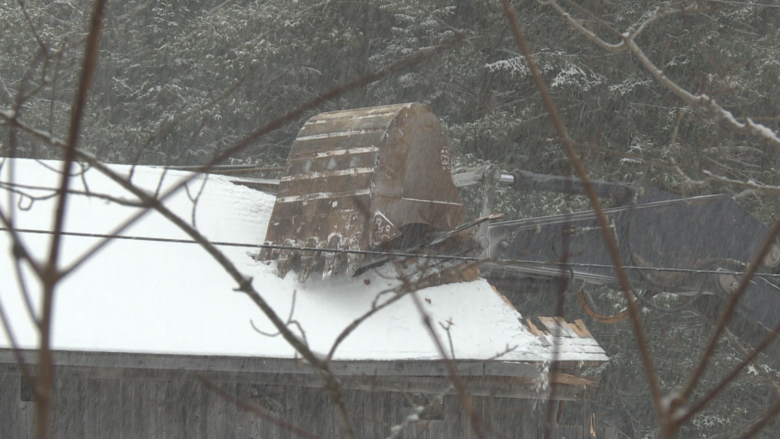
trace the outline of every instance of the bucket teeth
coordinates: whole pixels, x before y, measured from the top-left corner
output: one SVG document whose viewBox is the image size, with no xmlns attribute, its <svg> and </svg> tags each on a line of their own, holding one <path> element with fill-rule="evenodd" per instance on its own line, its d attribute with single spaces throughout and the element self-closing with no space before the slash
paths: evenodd
<svg viewBox="0 0 780 439">
<path fill-rule="evenodd" d="M 324 257 L 324 264 L 323 268 L 322 279 L 325 280 L 329 279 L 332 275 L 335 261 L 335 254 L 331 253 L 327 253 Z"/>
<path fill-rule="evenodd" d="M 358 240 L 352 237 L 349 244 L 349 250 L 353 252 L 347 253 L 346 262 L 346 275 L 349 277 L 353 277 L 357 269 L 362 263 L 366 255 L 359 253 L 354 252 L 360 250 L 360 246 Z"/>
<path fill-rule="evenodd" d="M 340 258 L 344 253 L 326 252 L 324 258 L 323 279 L 328 279 L 334 274 L 338 274 L 338 268 L 340 264 Z M 331 236 L 326 247 L 329 249 L 339 249 L 341 240 L 340 236 Z"/>
<path fill-rule="evenodd" d="M 334 261 L 333 273 L 338 274 L 346 271 L 346 253 L 336 253 Z"/>
<path fill-rule="evenodd" d="M 262 248 L 257 256 L 257 260 L 264 261 L 268 260 L 273 258 L 274 256 L 270 248 Z M 269 242 L 265 242 L 265 245 L 270 245 L 273 243 Z"/>
<path fill-rule="evenodd" d="M 284 278 L 291 268 L 292 262 L 288 255 L 284 252 L 278 257 L 277 268 L 277 273 L 279 277 Z"/>
<path fill-rule="evenodd" d="M 305 282 L 308 278 L 312 270 L 311 263 L 311 256 L 301 255 L 301 269 L 298 275 L 298 279 L 301 283 Z"/>
<path fill-rule="evenodd" d="M 287 249 L 283 249 L 279 251 L 277 266 L 277 270 L 279 277 L 284 278 L 288 272 L 292 269 L 295 263 L 298 258 L 298 252 L 291 250 Z M 290 247 L 294 247 L 295 243 L 290 240 L 285 240 L 282 246 Z"/>
<path fill-rule="evenodd" d="M 301 253 L 300 262 L 301 267 L 298 278 L 301 283 L 305 282 L 308 278 L 311 272 L 315 270 L 319 261 L 320 252 L 312 250 L 306 250 Z M 311 238 L 307 241 L 306 248 L 316 248 L 317 244 L 316 239 Z"/>
<path fill-rule="evenodd" d="M 347 257 L 346 269 L 345 271 L 347 276 L 350 277 L 354 276 L 355 273 L 358 265 L 357 258 L 358 255 L 352 254 L 348 254 Z"/>
</svg>

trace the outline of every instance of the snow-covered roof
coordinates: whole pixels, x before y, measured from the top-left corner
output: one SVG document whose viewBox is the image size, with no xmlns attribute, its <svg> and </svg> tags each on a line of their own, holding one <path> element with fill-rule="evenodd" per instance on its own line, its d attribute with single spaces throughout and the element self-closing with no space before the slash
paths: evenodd
<svg viewBox="0 0 780 439">
<path fill-rule="evenodd" d="M 121 235 L 154 240 L 116 239 L 61 283 L 56 293 L 53 326 L 53 348 L 60 350 L 280 358 L 295 358 L 295 351 L 280 337 L 261 336 L 251 325 L 270 333 L 275 329 L 250 299 L 233 289 L 238 286 L 208 254 L 157 212 L 149 213 Z M 247 253 L 257 251 L 249 246 L 263 243 L 275 196 L 231 183 L 225 176 L 199 176 L 165 203 L 215 243 L 246 277 L 252 277 L 254 286 L 284 320 L 290 315 L 299 323 L 312 350 L 326 353 L 337 336 L 354 320 L 368 311 L 380 292 L 398 285 L 392 265 L 368 271 L 360 277 L 309 281 L 299 285 L 293 272 L 283 280 L 274 275 L 274 264 L 255 261 Z M 418 292 L 442 340 L 450 341 L 439 323 L 448 322 L 455 358 L 466 360 L 485 360 L 509 349 L 500 361 L 549 361 L 555 356 L 563 361 L 604 361 L 608 358 L 592 338 L 556 337 L 556 344 L 530 332 L 521 322 L 521 315 L 507 303 L 482 279 L 471 282 L 451 284 L 423 289 Z M 127 204 L 137 201 L 135 197 L 95 169 L 79 170 L 70 187 L 79 193 L 69 197 L 62 257 L 65 266 L 102 239 L 139 208 Z M 377 313 L 354 330 L 335 353 L 336 360 L 432 360 L 440 357 L 411 298 L 407 296 Z M 55 202 L 54 193 L 62 163 L 15 159 L 13 187 L 9 183 L 10 160 L 4 162 L 1 170 L 0 205 L 5 213 L 9 212 L 8 190 L 13 192 L 15 226 L 33 255 L 42 260 L 48 247 L 52 225 Z M 33 349 L 39 339 L 24 305 L 16 277 L 14 260 L 9 252 L 0 259 L 0 298 L 20 346 Z M 189 173 L 139 166 L 133 171 L 132 182 L 152 193 L 184 178 Z M 12 248 L 8 231 L 0 233 L 0 249 Z M 114 165 L 110 169 L 127 176 L 131 167 Z M 29 288 L 38 285 L 28 271 L 24 272 Z M 0 339 L 0 349 L 10 344 L 4 334 Z M 36 290 L 32 295 L 36 306 L 40 301 Z M 378 302 L 391 298 L 386 293 Z"/>
</svg>

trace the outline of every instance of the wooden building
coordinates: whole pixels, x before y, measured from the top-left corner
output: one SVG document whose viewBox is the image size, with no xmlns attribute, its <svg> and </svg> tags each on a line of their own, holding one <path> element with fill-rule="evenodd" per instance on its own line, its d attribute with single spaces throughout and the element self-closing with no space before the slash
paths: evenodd
<svg viewBox="0 0 780 439">
<path fill-rule="evenodd" d="M 282 338 L 269 334 L 273 328 L 251 301 L 236 291 L 230 278 L 196 245 L 163 218 L 151 213 L 62 283 L 57 293 L 53 330 L 56 368 L 53 438 L 289 438 L 302 436 L 288 425 L 326 438 L 344 437 L 335 409 L 322 389 L 322 381 Z M 441 341 L 445 343 L 486 427 L 511 438 L 541 438 L 549 395 L 560 401 L 577 401 L 595 388 L 595 380 L 581 375 L 582 368 L 608 359 L 582 323 L 549 318 L 525 319 L 481 279 L 470 282 L 443 285 L 417 291 Z M 359 437 L 387 437 L 400 427 L 400 437 L 470 438 L 475 436 L 448 378 L 445 367 L 410 297 L 402 297 L 359 325 L 335 351 L 331 368 L 339 377 Z M 347 326 L 395 294 L 385 292 L 399 285 L 395 266 L 383 266 L 351 279 L 314 280 L 300 285 L 291 274 L 282 280 L 273 274 L 273 267 L 247 256 L 248 247 L 262 243 L 274 197 L 213 177 L 196 179 L 187 189 L 165 203 L 213 241 L 315 352 L 326 353 Z M 74 182 L 74 190 L 85 193 L 72 198 L 66 224 L 64 264 L 75 259 L 136 210 L 128 193 L 90 168 Z M 12 202 L 25 207 L 15 218 L 27 246 L 36 257 L 43 257 L 54 203 L 47 196 L 56 183 L 55 163 L 15 160 L 17 177 Z M 32 437 L 33 397 L 3 335 L 0 344 L 0 438 Z M 11 256 L 0 259 L 0 272 L 9 284 L 0 293 L 11 327 L 28 363 L 34 365 L 37 334 L 19 289 L 14 289 L 15 268 Z M 152 190 L 172 184 L 186 173 L 137 167 L 132 181 Z M 591 416 L 583 410 L 576 426 L 558 428 L 558 437 L 588 437 Z M 549 374 L 548 365 L 555 359 L 562 366 L 556 375 Z M 0 248 L 10 248 L 9 236 L 0 234 Z M 30 295 L 34 313 L 39 299 L 33 291 Z M 129 167 L 114 166 L 114 171 L 128 173 Z M 1 193 L 0 203 L 7 203 L 7 193 Z M 597 437 L 607 436 L 596 426 Z"/>
</svg>

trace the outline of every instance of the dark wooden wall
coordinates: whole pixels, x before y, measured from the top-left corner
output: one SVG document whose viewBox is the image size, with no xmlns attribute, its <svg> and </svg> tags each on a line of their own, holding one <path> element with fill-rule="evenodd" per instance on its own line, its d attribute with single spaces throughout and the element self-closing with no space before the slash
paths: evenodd
<svg viewBox="0 0 780 439">
<path fill-rule="evenodd" d="M 206 388 L 195 379 L 202 375 L 229 394 L 260 407 L 267 413 L 325 438 L 343 437 L 336 411 L 321 388 L 296 385 L 283 374 L 231 374 L 121 369 L 65 367 L 57 368 L 54 399 L 53 438 L 62 439 L 90 438 L 129 439 L 197 438 L 202 439 L 290 438 L 299 437 L 282 427 L 259 417 L 253 412 L 240 408 Z M 417 394 L 366 390 L 344 390 L 344 396 L 359 438 L 387 438 L 392 426 L 399 424 L 412 412 L 415 405 L 428 404 L 432 396 Z M 494 437 L 533 439 L 542 437 L 540 419 L 544 419 L 543 413 L 531 400 L 474 396 L 474 405 L 488 427 L 500 435 Z M 34 405 L 31 393 L 14 365 L 0 365 L 0 438 L 31 438 L 33 434 Z M 460 407 L 457 396 L 448 395 L 418 422 L 411 423 L 399 437 L 428 439 L 473 438 L 472 428 Z M 584 439 L 581 427 L 559 427 L 553 438 Z M 609 432 L 599 431 L 599 438 L 611 439 Z"/>
</svg>

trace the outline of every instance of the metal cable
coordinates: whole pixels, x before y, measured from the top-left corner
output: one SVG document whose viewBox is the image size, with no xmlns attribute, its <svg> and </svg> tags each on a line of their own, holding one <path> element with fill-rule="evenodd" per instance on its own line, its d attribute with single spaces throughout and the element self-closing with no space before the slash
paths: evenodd
<svg viewBox="0 0 780 439">
<path fill-rule="evenodd" d="M 561 267 L 561 263 L 515 259 L 502 259 L 486 258 L 475 256 L 464 256 L 372 250 L 362 250 L 291 246 L 268 244 L 253 244 L 213 241 L 212 244 L 216 246 L 301 251 L 348 254 L 357 254 L 394 257 L 410 257 L 428 259 L 455 260 L 467 262 L 486 262 L 510 266 Z M 103 234 L 72 232 L 61 232 L 65 236 L 158 242 L 166 242 L 188 244 L 199 244 L 193 240 Z M 695 269 L 689 269 L 669 267 L 651 267 L 629 266 L 623 265 L 623 269 L 644 272 L 669 272 L 695 274 L 723 274 L 742 275 L 746 272 L 738 271 Z M 613 265 L 605 264 L 567 262 L 564 267 L 613 269 Z M 45 234 L 53 234 L 53 231 L 14 228 L 15 232 L 22 233 Z M 780 278 L 780 273 L 758 273 L 754 275 L 764 278 Z M 8 231 L 8 229 L 0 227 L 0 231 Z"/>
</svg>

